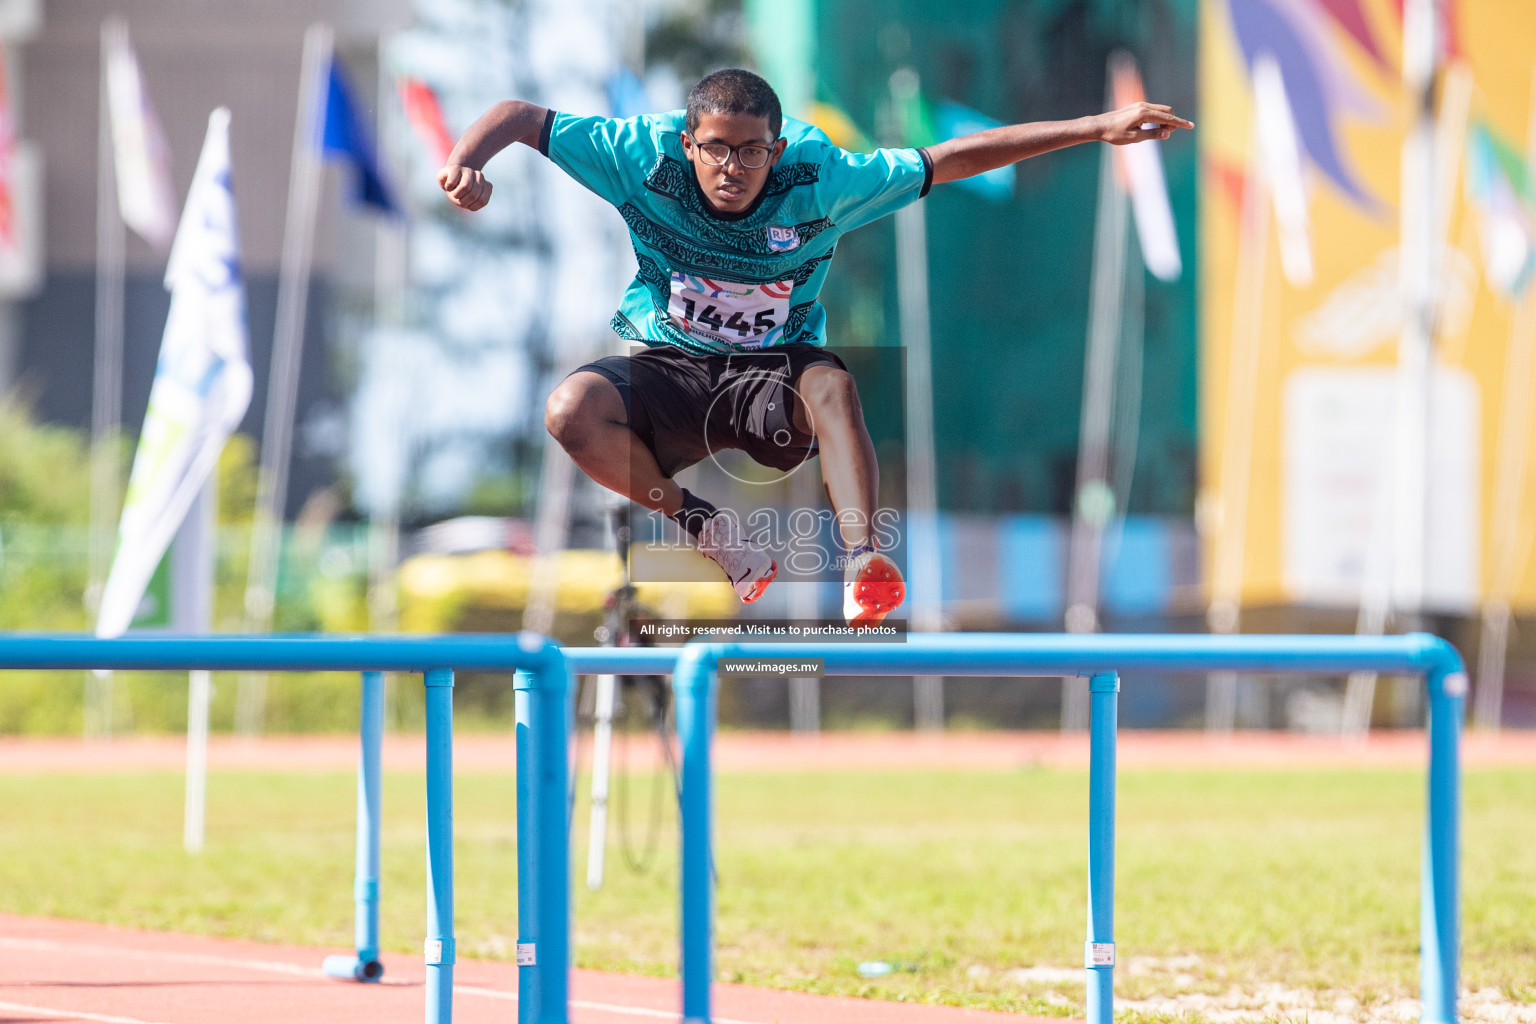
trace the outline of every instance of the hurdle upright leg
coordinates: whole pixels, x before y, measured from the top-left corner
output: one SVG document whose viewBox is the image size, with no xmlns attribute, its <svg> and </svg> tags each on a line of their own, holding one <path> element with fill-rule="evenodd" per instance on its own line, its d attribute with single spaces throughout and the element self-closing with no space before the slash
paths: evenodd
<svg viewBox="0 0 1536 1024">
<path fill-rule="evenodd" d="M 569 1018 L 570 922 L 570 740 L 573 712 L 571 677 L 562 659 L 556 659 L 536 671 L 519 671 L 515 678 L 518 899 L 518 937 L 516 951 L 519 993 L 518 1024 L 565 1024 Z"/>
<path fill-rule="evenodd" d="M 358 821 L 356 879 L 356 941 L 360 980 L 377 981 L 384 973 L 378 958 L 380 948 L 379 911 L 381 860 L 381 748 L 384 723 L 384 680 L 382 672 L 364 672 L 362 676 L 362 711 L 360 729 L 360 766 L 358 784 Z"/>
<path fill-rule="evenodd" d="M 1115 852 L 1117 704 L 1120 685 L 1118 674 L 1108 673 L 1091 677 L 1089 835 L 1087 938 L 1085 946 L 1085 967 L 1087 971 L 1087 1024 L 1112 1024 L 1113 1000 L 1113 972 L 1116 961 L 1113 933 Z"/>
<path fill-rule="evenodd" d="M 1428 689 L 1430 761 L 1427 784 L 1427 809 L 1422 866 L 1421 907 L 1421 1020 L 1427 1024 L 1452 1024 L 1456 1021 L 1459 965 L 1459 932 L 1460 743 L 1468 685 L 1464 670 L 1431 672 L 1426 680 Z"/>
<path fill-rule="evenodd" d="M 384 969 L 378 958 L 380 949 L 379 924 L 381 774 L 380 758 L 384 713 L 384 682 L 382 672 L 363 672 L 361 685 L 360 746 L 357 798 L 356 860 L 354 890 L 355 904 L 355 956 L 338 955 L 326 957 L 322 967 L 323 972 L 333 977 L 369 982 L 380 981 Z"/>
<path fill-rule="evenodd" d="M 454 931 L 453 849 L 452 703 L 454 676 L 452 670 L 436 669 L 425 672 L 427 773 L 427 935 L 425 944 L 426 980 L 426 1024 L 451 1024 L 453 977 L 456 958 Z"/>
<path fill-rule="evenodd" d="M 710 1021 L 713 948 L 714 895 L 711 868 L 712 814 L 712 786 L 711 747 L 715 716 L 715 686 L 714 653 L 707 648 L 688 647 L 679 658 L 674 675 L 677 727 L 681 749 L 681 959 L 683 1024 L 706 1024 Z"/>
</svg>

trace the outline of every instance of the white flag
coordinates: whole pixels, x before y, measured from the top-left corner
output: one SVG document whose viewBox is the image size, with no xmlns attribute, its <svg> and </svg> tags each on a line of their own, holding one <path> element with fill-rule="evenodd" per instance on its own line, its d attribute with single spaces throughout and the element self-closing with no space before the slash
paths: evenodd
<svg viewBox="0 0 1536 1024">
<path fill-rule="evenodd" d="M 1272 54 L 1264 51 L 1254 60 L 1252 71 L 1255 108 L 1255 127 L 1272 190 L 1275 215 L 1279 230 L 1279 244 L 1282 270 L 1286 279 L 1293 287 L 1304 288 L 1312 283 L 1314 275 L 1309 214 L 1305 186 L 1302 174 L 1301 148 L 1292 109 L 1278 62 Z"/>
<path fill-rule="evenodd" d="M 1122 181 L 1131 198 L 1133 215 L 1143 259 L 1149 272 L 1162 281 L 1174 281 L 1180 277 L 1182 266 L 1176 229 L 1158 143 L 1150 140 L 1113 149 Z M 1145 92 L 1133 59 L 1126 53 L 1116 53 L 1111 62 L 1111 85 L 1115 107 L 1120 108 L 1145 100 Z"/>
<path fill-rule="evenodd" d="M 170 244 L 175 227 L 175 198 L 169 170 L 169 153 L 159 124 L 145 92 L 136 58 L 131 48 L 126 27 L 120 20 L 108 23 L 104 34 L 107 87 L 120 213 L 124 223 L 161 251 Z"/>
<path fill-rule="evenodd" d="M 239 270 L 235 207 L 230 185 L 229 111 L 222 107 L 211 114 L 207 136 L 171 252 L 165 282 L 171 293 L 171 304 L 140 442 L 136 453 L 120 527 L 118 547 L 102 599 L 96 635 L 115 637 L 126 630 L 154 571 L 196 495 L 214 469 L 225 442 L 243 417 L 251 397 L 252 375 L 248 357 L 244 288 Z"/>
</svg>

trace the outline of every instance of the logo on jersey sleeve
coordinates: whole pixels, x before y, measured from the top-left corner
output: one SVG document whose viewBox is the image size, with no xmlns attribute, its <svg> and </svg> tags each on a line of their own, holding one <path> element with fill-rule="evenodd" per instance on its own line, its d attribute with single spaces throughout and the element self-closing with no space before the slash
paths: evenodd
<svg viewBox="0 0 1536 1024">
<path fill-rule="evenodd" d="M 778 253 L 787 252 L 796 248 L 802 243 L 796 227 L 791 225 L 770 225 L 767 229 L 767 241 L 769 250 Z"/>
</svg>

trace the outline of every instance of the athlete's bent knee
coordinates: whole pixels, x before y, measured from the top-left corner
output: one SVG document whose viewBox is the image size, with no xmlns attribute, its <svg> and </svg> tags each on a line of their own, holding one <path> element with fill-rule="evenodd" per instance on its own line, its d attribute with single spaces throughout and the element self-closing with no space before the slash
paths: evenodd
<svg viewBox="0 0 1536 1024">
<path fill-rule="evenodd" d="M 584 447 L 592 427 L 602 416 L 597 403 L 592 400 L 591 389 L 580 382 L 567 377 L 551 394 L 546 402 L 545 417 L 546 430 L 567 451 Z"/>
<path fill-rule="evenodd" d="M 814 414 L 819 417 L 838 417 L 854 415 L 861 409 L 855 381 L 851 374 L 844 370 L 832 367 L 813 367 L 802 375 L 796 389 Z"/>
</svg>

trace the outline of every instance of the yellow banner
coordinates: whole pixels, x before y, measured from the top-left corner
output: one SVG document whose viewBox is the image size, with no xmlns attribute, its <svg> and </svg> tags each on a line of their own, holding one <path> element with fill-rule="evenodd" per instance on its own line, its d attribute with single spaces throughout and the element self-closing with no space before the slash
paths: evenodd
<svg viewBox="0 0 1536 1024">
<path fill-rule="evenodd" d="M 1380 558 L 1391 560 L 1392 500 L 1394 378 L 1405 311 L 1399 256 L 1403 148 L 1416 112 L 1402 78 L 1402 15 L 1393 0 L 1204 0 L 1201 49 L 1201 388 L 1202 490 L 1197 511 L 1215 603 L 1247 606 L 1289 603 L 1354 606 Z M 1498 459 L 1516 304 L 1487 283 L 1479 219 L 1466 193 L 1468 117 L 1526 151 L 1536 69 L 1536 4 L 1463 2 L 1447 7 L 1450 47 L 1439 78 L 1438 192 L 1446 201 L 1436 226 L 1443 256 L 1435 277 L 1440 294 L 1428 429 L 1425 598 L 1430 609 L 1471 611 L 1498 582 L 1497 566 L 1517 566 L 1508 583 L 1517 605 L 1536 606 L 1536 573 L 1529 552 L 1536 516 L 1536 468 L 1526 472 L 1518 503 L 1519 544 L 1497 523 L 1498 489 L 1517 459 Z M 1528 416 L 1517 440 L 1520 454 L 1536 449 L 1536 416 Z"/>
</svg>

